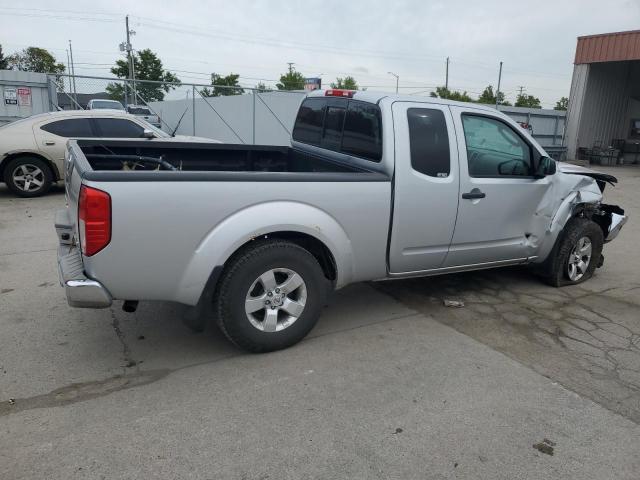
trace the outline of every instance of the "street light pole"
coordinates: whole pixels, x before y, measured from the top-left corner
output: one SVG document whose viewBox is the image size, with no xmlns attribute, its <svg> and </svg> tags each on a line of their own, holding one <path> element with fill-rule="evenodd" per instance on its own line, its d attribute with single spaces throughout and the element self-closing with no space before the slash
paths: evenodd
<svg viewBox="0 0 640 480">
<path fill-rule="evenodd" d="M 137 104 L 137 97 L 135 81 L 135 63 L 134 56 L 132 46 L 130 40 L 130 35 L 135 35 L 135 31 L 130 30 L 129 25 L 129 17 L 127 14 L 125 18 L 126 28 L 126 50 L 128 55 L 129 63 L 129 72 L 132 82 L 131 86 L 132 88 L 133 104 Z"/>
<path fill-rule="evenodd" d="M 450 60 L 448 56 L 446 59 L 446 68 L 445 89 L 448 90 L 449 78 L 449 64 Z"/>
<path fill-rule="evenodd" d="M 396 79 L 396 94 L 398 93 L 399 87 L 399 75 L 396 74 L 392 72 L 386 72 L 389 74 L 395 77 Z"/>
<path fill-rule="evenodd" d="M 500 61 L 499 68 L 499 72 L 497 88 L 496 93 L 496 109 L 498 109 L 499 102 L 499 98 L 501 82 L 502 70 L 503 63 L 504 62 Z"/>
<path fill-rule="evenodd" d="M 73 57 L 72 44 L 70 39 L 69 42 L 69 50 L 71 65 L 71 71 L 73 88 L 74 98 L 77 105 L 77 91 L 76 87 L 75 70 L 74 62 Z"/>
</svg>

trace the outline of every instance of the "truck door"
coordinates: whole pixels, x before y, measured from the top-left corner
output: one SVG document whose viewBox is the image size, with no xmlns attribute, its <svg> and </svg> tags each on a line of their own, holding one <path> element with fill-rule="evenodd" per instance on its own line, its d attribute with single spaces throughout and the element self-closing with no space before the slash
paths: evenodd
<svg viewBox="0 0 640 480">
<path fill-rule="evenodd" d="M 444 266 L 449 267 L 497 262 L 518 263 L 534 253 L 537 240 L 530 230 L 536 209 L 550 184 L 549 178 L 536 179 L 532 174 L 532 160 L 535 150 L 516 125 L 497 115 L 473 108 L 451 106 L 460 155 L 460 200 L 455 231 Z"/>
<path fill-rule="evenodd" d="M 459 176 L 458 153 L 452 117 L 448 106 L 429 103 L 407 102 L 395 102 L 392 108 L 395 137 L 395 173 L 392 230 L 389 251 L 389 268 L 391 273 L 401 273 L 428 270 L 442 267 L 454 232 L 459 199 Z"/>
</svg>

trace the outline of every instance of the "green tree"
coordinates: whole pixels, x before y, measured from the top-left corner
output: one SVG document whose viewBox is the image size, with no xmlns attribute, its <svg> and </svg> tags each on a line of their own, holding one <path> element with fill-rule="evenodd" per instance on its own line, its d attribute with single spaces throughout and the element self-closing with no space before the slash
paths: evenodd
<svg viewBox="0 0 640 480">
<path fill-rule="evenodd" d="M 0 43 L 0 70 L 8 69 L 8 60 L 6 57 L 5 58 L 2 50 L 2 46 Z"/>
<path fill-rule="evenodd" d="M 492 85 L 488 85 L 483 91 L 477 100 L 478 103 L 489 104 L 496 105 L 496 96 L 494 93 Z M 505 101 L 505 97 L 503 92 L 498 92 L 498 105 L 506 105 L 510 106 L 511 104 L 509 102 Z"/>
<path fill-rule="evenodd" d="M 430 96 L 434 98 L 439 98 L 452 100 L 464 102 L 473 102 L 474 100 L 468 95 L 466 91 L 462 92 L 458 91 L 453 91 L 449 89 L 444 86 L 439 86 L 441 87 L 436 87 L 436 91 L 430 93 Z"/>
<path fill-rule="evenodd" d="M 24 71 L 44 73 L 62 73 L 66 70 L 64 64 L 58 63 L 55 57 L 50 52 L 45 49 L 37 47 L 29 47 L 12 55 L 6 59 L 8 68 Z"/>
<path fill-rule="evenodd" d="M 260 93 L 262 93 L 270 90 L 269 89 L 269 88 L 262 82 L 260 82 L 253 88 Z"/>
<path fill-rule="evenodd" d="M 358 85 L 355 79 L 351 76 L 346 76 L 344 79 L 339 77 L 337 78 L 335 83 L 330 84 L 331 88 L 337 89 L 358 90 Z"/>
<path fill-rule="evenodd" d="M 541 105 L 540 100 L 536 97 L 526 94 L 522 93 L 517 96 L 515 104 L 516 107 L 522 107 L 535 108 L 539 109 L 542 108 Z"/>
<path fill-rule="evenodd" d="M 227 96 L 243 94 L 245 89 L 240 88 L 238 81 L 239 79 L 239 74 L 235 74 L 231 73 L 225 77 L 214 73 L 212 76 L 212 81 L 211 83 L 213 87 L 211 90 L 207 88 L 202 89 L 201 94 L 206 97 Z M 238 87 L 236 88 L 223 88 L 225 87 Z"/>
<path fill-rule="evenodd" d="M 280 82 L 276 84 L 277 90 L 303 90 L 304 88 L 305 77 L 301 73 L 297 71 L 290 65 L 288 73 L 280 75 Z"/>
<path fill-rule="evenodd" d="M 568 108 L 569 99 L 566 97 L 561 97 L 561 99 L 560 100 L 556 102 L 556 107 L 555 105 L 554 110 L 557 110 L 566 111 Z"/>
<path fill-rule="evenodd" d="M 179 78 L 172 73 L 163 69 L 163 64 L 156 54 L 149 49 L 145 49 L 133 54 L 135 77 L 136 81 L 135 86 L 138 96 L 146 102 L 163 100 L 166 93 L 175 88 L 176 84 L 180 84 Z M 113 74 L 120 78 L 129 78 L 129 62 L 125 59 L 119 59 L 111 70 Z M 107 92 L 112 99 L 123 101 L 124 97 L 124 85 L 120 83 L 109 83 L 106 88 Z M 128 92 L 130 96 L 132 93 L 132 85 L 128 82 Z M 147 83 L 142 81 L 144 80 L 155 81 L 164 83 Z M 137 99 L 132 103 L 138 103 Z"/>
</svg>

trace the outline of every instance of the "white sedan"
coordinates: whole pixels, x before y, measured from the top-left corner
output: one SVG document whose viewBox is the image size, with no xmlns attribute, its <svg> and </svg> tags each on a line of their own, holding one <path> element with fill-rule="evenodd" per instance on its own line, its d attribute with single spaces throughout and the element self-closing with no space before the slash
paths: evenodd
<svg viewBox="0 0 640 480">
<path fill-rule="evenodd" d="M 69 138 L 146 138 L 163 141 L 188 141 L 217 142 L 216 140 L 200 137 L 172 136 L 153 126 L 141 118 L 121 111 L 100 109 L 102 110 L 77 110 L 46 113 L 32 116 L 0 127 L 0 179 L 17 195 L 24 197 L 34 197 L 44 195 L 53 183 L 63 178 L 63 166 L 66 143 Z"/>
</svg>

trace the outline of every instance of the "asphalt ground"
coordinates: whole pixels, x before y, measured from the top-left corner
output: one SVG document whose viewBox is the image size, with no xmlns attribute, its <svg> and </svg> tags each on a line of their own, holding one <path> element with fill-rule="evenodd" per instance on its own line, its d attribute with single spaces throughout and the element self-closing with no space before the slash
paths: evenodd
<svg viewBox="0 0 640 480">
<path fill-rule="evenodd" d="M 269 479 L 327 478 L 514 479 L 521 478 L 637 479 L 640 473 L 640 304 L 640 257 L 637 253 L 640 176 L 638 168 L 601 168 L 620 177 L 619 187 L 605 191 L 605 198 L 626 208 L 631 218 L 618 239 L 605 247 L 605 264 L 588 283 L 558 290 L 543 284 L 526 269 L 505 269 L 433 278 L 353 285 L 336 293 L 310 337 L 287 351 L 252 356 L 233 348 L 215 328 L 196 335 L 180 321 L 185 308 L 175 304 L 142 302 L 135 314 L 123 313 L 119 303 L 104 311 L 68 308 L 57 274 L 53 213 L 64 206 L 62 188 L 38 199 L 16 199 L 0 185 L 0 479 L 55 478 Z M 444 298 L 465 302 L 462 308 L 443 307 Z"/>
</svg>

